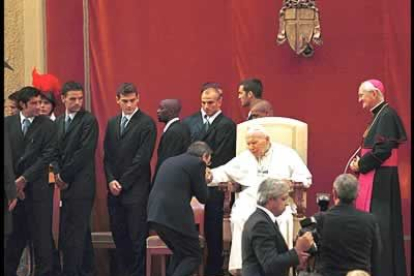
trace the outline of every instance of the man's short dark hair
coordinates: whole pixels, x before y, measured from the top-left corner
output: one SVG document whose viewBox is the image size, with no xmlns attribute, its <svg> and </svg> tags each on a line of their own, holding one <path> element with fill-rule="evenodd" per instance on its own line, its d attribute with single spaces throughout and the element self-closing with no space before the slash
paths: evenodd
<svg viewBox="0 0 414 276">
<path fill-rule="evenodd" d="M 17 105 L 19 98 L 19 91 L 16 91 L 12 93 L 8 96 L 8 100 L 10 100 L 16 102 Z"/>
<path fill-rule="evenodd" d="M 204 154 L 209 155 L 213 154 L 212 153 L 212 151 L 210 147 L 205 142 L 201 141 L 195 141 L 197 142 L 193 142 L 189 147 L 188 146 L 187 153 L 198 157 L 202 157 Z"/>
<path fill-rule="evenodd" d="M 34 97 L 40 96 L 41 95 L 41 91 L 34 87 L 28 86 L 26 86 L 21 89 L 18 94 L 18 100 L 19 104 L 21 102 L 25 104 L 26 104 Z"/>
<path fill-rule="evenodd" d="M 243 89 L 246 93 L 250 91 L 252 92 L 255 98 L 260 99 L 262 98 L 263 88 L 263 86 L 261 80 L 254 78 L 249 78 L 251 79 L 246 79 L 240 82 L 239 86 L 243 85 Z"/>
<path fill-rule="evenodd" d="M 123 82 L 118 88 L 116 92 L 117 97 L 120 97 L 122 95 L 134 93 L 137 95 L 138 95 L 138 90 L 134 84 L 133 83 Z"/>
<path fill-rule="evenodd" d="M 333 186 L 338 198 L 339 198 L 341 202 L 348 204 L 352 203 L 356 198 L 358 193 L 359 185 L 359 183 L 356 177 L 351 174 L 340 174 L 334 181 Z"/>
<path fill-rule="evenodd" d="M 62 95 L 66 96 L 67 92 L 72 91 L 80 91 L 84 92 L 84 88 L 83 87 L 80 83 L 73 81 L 67 81 L 63 86 L 61 92 Z"/>
</svg>

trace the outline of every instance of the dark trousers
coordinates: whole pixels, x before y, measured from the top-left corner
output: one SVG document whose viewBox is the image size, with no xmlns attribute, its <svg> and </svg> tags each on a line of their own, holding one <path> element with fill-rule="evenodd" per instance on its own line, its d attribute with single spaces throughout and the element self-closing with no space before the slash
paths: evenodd
<svg viewBox="0 0 414 276">
<path fill-rule="evenodd" d="M 93 200 L 81 200 L 63 199 L 60 216 L 60 224 L 59 245 L 63 258 L 63 267 L 62 271 L 64 276 L 77 276 L 94 275 L 94 256 L 91 235 L 90 222 Z"/>
<path fill-rule="evenodd" d="M 151 222 L 150 228 L 155 230 L 161 239 L 168 247 L 172 252 L 173 254 L 170 259 L 169 265 L 167 271 L 167 276 L 190 276 L 194 274 L 202 261 L 202 252 L 200 247 L 199 238 L 187 236 L 163 225 L 156 223 Z"/>
<path fill-rule="evenodd" d="M 217 187 L 209 187 L 209 196 L 205 205 L 205 235 L 207 246 L 207 260 L 205 272 L 206 276 L 213 275 L 223 275 L 222 267 L 223 265 L 223 258 L 222 254 L 223 250 L 223 208 L 224 196 L 223 192 L 219 191 Z"/>
<path fill-rule="evenodd" d="M 148 235 L 147 216 L 146 204 L 138 203 L 122 204 L 119 198 L 108 194 L 108 208 L 111 230 L 116 247 L 117 260 L 119 261 L 118 267 L 122 269 L 120 273 L 121 275 L 130 276 L 144 276 L 145 274 L 146 239 Z"/>
<path fill-rule="evenodd" d="M 17 205 L 13 211 L 13 229 L 6 243 L 5 256 L 5 263 L 4 274 L 7 276 L 15 276 L 24 249 L 28 243 L 32 243 L 34 250 L 35 276 L 52 275 L 53 257 L 52 213 L 53 203 L 53 191 L 51 188 L 50 195 L 47 199 L 39 201 L 34 201 L 31 195 L 28 192 L 24 201 L 18 201 Z"/>
</svg>

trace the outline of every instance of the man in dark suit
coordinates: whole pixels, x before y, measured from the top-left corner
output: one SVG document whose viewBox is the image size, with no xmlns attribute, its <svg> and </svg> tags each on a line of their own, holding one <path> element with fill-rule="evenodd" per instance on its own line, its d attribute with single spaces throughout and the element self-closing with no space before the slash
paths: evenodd
<svg viewBox="0 0 414 276">
<path fill-rule="evenodd" d="M 190 133 L 188 127 L 180 122 L 179 115 L 181 108 L 181 102 L 177 99 L 163 99 L 159 104 L 157 111 L 158 122 L 166 123 L 159 143 L 157 152 L 158 156 L 154 178 L 155 179 L 156 174 L 160 166 L 164 160 L 170 157 L 178 155 L 184 153 L 187 149 L 190 144 Z"/>
<path fill-rule="evenodd" d="M 169 158 L 162 164 L 156 177 L 148 202 L 148 222 L 173 253 L 167 272 L 168 276 L 189 276 L 193 274 L 202 261 L 202 254 L 199 242 L 198 232 L 195 224 L 193 211 L 190 203 L 193 196 L 197 198 L 200 203 L 205 203 L 207 199 L 208 193 L 206 182 L 206 165 L 210 164 L 211 154 L 211 150 L 206 143 L 198 141 L 190 145 L 186 153 Z"/>
<path fill-rule="evenodd" d="M 211 169 L 229 162 L 235 155 L 236 141 L 236 124 L 222 113 L 221 108 L 223 97 L 222 88 L 216 83 L 205 83 L 201 89 L 201 110 L 183 120 L 183 122 L 189 127 L 191 135 L 191 141 L 203 141 L 207 143 L 213 152 Z M 223 258 L 222 254 L 223 248 L 223 239 L 222 235 L 223 223 L 223 208 L 224 194 L 216 187 L 209 187 L 209 196 L 205 208 L 205 231 L 208 253 L 206 268 L 206 276 L 213 275 L 223 275 L 222 267 L 223 265 Z"/>
<path fill-rule="evenodd" d="M 108 188 L 108 209 L 111 229 L 116 247 L 118 258 L 122 263 L 118 266 L 124 268 L 124 275 L 139 276 L 145 275 L 145 259 L 146 239 L 148 231 L 146 219 L 147 211 L 147 203 L 151 178 L 150 163 L 156 140 L 156 126 L 152 119 L 138 108 L 139 100 L 139 92 L 133 83 L 122 83 L 118 89 L 116 98 L 122 112 L 108 121 L 104 142 L 104 166 Z"/>
<path fill-rule="evenodd" d="M 242 235 L 242 275 L 245 276 L 287 276 L 289 273 L 289 268 L 299 265 L 304 265 L 309 255 L 306 251 L 313 245 L 313 238 L 311 233 L 307 232 L 296 240 L 295 247 L 289 250 L 277 224 L 276 217 L 282 214 L 288 204 L 290 185 L 288 181 L 268 178 L 260 184 L 258 191 L 257 209 L 248 219 L 245 224 Z"/>
<path fill-rule="evenodd" d="M 28 242 L 33 244 L 35 264 L 35 275 L 52 275 L 52 250 L 53 246 L 52 227 L 53 187 L 48 184 L 48 172 L 49 164 L 52 160 L 56 139 L 56 133 L 55 126 L 51 120 L 45 116 L 39 115 L 41 92 L 33 87 L 23 87 L 19 93 L 19 105 L 21 110 L 18 114 L 5 118 L 5 128 L 9 131 L 8 135 L 13 163 L 14 175 L 18 178 L 14 180 L 17 190 L 18 201 L 13 213 L 13 229 L 7 242 L 5 253 L 6 260 L 5 275 L 15 275 L 22 253 Z"/>
<path fill-rule="evenodd" d="M 60 216 L 60 223 L 59 244 L 63 257 L 63 276 L 91 275 L 94 270 L 93 251 L 90 225 L 92 208 L 95 195 L 95 153 L 98 137 L 98 126 L 96 118 L 89 112 L 82 108 L 84 93 L 82 85 L 76 82 L 70 81 L 62 85 L 61 98 L 65 108 L 65 112 L 55 120 L 58 130 L 58 142 L 55 159 L 52 163 L 56 184 L 60 188 L 62 205 Z"/>
<path fill-rule="evenodd" d="M 380 237 L 378 224 L 374 215 L 356 209 L 354 203 L 357 196 L 359 183 L 357 179 L 351 174 L 342 174 L 335 179 L 333 186 L 333 194 L 335 205 L 325 213 L 320 213 L 315 215 L 319 232 L 321 236 L 320 257 L 319 270 L 323 275 L 336 276 L 345 276 L 348 271 L 359 269 L 367 271 L 373 276 L 380 275 L 381 238 Z"/>
</svg>

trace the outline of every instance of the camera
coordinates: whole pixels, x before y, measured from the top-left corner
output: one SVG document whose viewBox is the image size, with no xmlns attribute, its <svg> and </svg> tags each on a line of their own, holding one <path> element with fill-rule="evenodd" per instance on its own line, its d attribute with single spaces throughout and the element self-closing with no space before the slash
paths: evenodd
<svg viewBox="0 0 414 276">
<path fill-rule="evenodd" d="M 313 245 L 305 252 L 313 256 L 317 253 L 318 253 L 318 246 L 320 238 L 320 236 L 317 230 L 317 223 L 316 219 L 312 216 L 313 217 L 307 217 L 300 221 L 301 228 L 298 233 L 298 236 L 302 236 L 304 233 L 309 232 L 312 234 L 314 241 Z"/>
<path fill-rule="evenodd" d="M 326 193 L 317 193 L 316 196 L 316 202 L 319 207 L 319 210 L 322 212 L 327 211 L 329 206 L 330 200 L 330 194 Z"/>
</svg>

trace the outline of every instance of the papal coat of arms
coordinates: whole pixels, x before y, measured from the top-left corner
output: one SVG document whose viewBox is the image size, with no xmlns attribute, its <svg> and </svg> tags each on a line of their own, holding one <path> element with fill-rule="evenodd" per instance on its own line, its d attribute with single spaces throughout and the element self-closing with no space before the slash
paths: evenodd
<svg viewBox="0 0 414 276">
<path fill-rule="evenodd" d="M 283 5 L 279 13 L 279 31 L 277 37 L 277 42 L 280 46 L 287 40 L 290 46 L 298 55 L 301 54 L 307 57 L 311 56 L 314 51 L 311 42 L 315 43 L 317 45 L 322 45 L 321 29 L 319 19 L 319 13 L 314 0 L 284 0 Z"/>
</svg>

